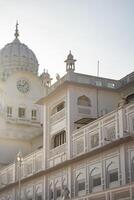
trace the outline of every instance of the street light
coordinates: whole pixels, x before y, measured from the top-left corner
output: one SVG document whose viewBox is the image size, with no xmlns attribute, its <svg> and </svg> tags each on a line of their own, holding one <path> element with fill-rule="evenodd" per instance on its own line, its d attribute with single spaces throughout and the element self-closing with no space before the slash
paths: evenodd
<svg viewBox="0 0 134 200">
<path fill-rule="evenodd" d="M 22 154 L 21 152 L 18 152 L 17 157 L 17 161 L 18 175 L 18 200 L 21 200 L 21 168 L 23 159 Z"/>
</svg>

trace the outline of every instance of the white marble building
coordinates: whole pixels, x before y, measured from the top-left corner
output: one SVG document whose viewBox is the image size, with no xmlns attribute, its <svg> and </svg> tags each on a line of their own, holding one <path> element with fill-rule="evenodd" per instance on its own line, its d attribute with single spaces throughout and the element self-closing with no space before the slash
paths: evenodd
<svg viewBox="0 0 134 200">
<path fill-rule="evenodd" d="M 134 72 L 131 73 L 119 80 L 113 80 L 111 79 L 75 73 L 75 60 L 70 52 L 66 60 L 66 74 L 61 78 L 57 75 L 57 81 L 51 85 L 51 80 L 49 74 L 44 72 L 41 76 L 37 76 L 38 67 L 38 63 L 36 58 L 32 51 L 18 41 L 18 31 L 16 26 L 15 40 L 12 43 L 5 46 L 5 49 L 0 51 L 1 89 L 1 94 L 0 145 L 0 159 L 1 165 L 7 165 L 0 169 L 0 200 L 58 200 L 63 199 L 86 200 L 134 200 L 134 94 Z M 18 151 L 22 152 L 23 158 L 20 163 L 14 158 Z M 24 50 L 27 62 L 23 65 L 25 59 L 20 52 L 18 46 Z M 19 108 L 22 108 L 22 118 L 19 117 Z M 29 61 L 30 55 L 32 55 L 33 61 Z M 11 51 L 16 51 L 16 54 L 7 52 Z M 13 55 L 17 55 L 16 62 Z M 6 65 L 10 60 L 10 66 Z M 3 60 L 7 57 L 8 62 Z M 35 119 L 30 118 L 34 115 Z M 12 58 L 14 63 L 12 65 Z"/>
<path fill-rule="evenodd" d="M 32 50 L 30 49 L 18 39 L 19 34 L 17 24 L 16 26 L 15 35 L 15 39 L 0 50 L 0 153 L 0 166 L 6 165 L 15 160 L 16 155 L 18 151 L 22 151 L 23 155 L 26 155 L 34 151 L 42 146 L 42 135 L 43 137 L 42 119 L 41 121 L 42 115 L 41 106 L 34 103 L 39 99 L 44 96 L 47 86 L 44 86 L 45 77 L 48 73 L 44 73 L 40 76 L 38 76 L 38 67 L 39 65 L 36 57 Z"/>
</svg>

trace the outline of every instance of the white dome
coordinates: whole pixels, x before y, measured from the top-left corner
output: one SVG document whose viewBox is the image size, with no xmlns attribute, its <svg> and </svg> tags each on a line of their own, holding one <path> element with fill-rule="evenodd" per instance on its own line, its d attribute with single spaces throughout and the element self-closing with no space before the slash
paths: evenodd
<svg viewBox="0 0 134 200">
<path fill-rule="evenodd" d="M 5 45 L 5 47 L 0 50 L 0 73 L 5 74 L 3 75 L 7 75 L 6 76 L 14 71 L 29 71 L 37 74 L 39 65 L 36 57 L 32 50 L 28 48 L 25 44 L 21 43 L 18 38 L 15 38 L 12 43 Z"/>
</svg>

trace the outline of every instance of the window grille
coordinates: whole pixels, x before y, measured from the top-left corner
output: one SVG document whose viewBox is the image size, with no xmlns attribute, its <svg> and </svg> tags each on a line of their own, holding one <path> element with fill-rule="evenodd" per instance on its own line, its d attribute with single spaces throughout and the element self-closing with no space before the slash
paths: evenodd
<svg viewBox="0 0 134 200">
<path fill-rule="evenodd" d="M 59 133 L 54 136 L 54 146 L 53 144 L 54 148 L 55 148 L 65 143 L 66 141 L 66 133 L 67 132 L 63 131 Z"/>
</svg>

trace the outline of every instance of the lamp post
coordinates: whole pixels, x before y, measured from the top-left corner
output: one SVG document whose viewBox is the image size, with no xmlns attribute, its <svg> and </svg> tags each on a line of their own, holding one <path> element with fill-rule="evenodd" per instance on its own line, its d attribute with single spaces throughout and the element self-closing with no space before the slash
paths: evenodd
<svg viewBox="0 0 134 200">
<path fill-rule="evenodd" d="M 21 152 L 18 152 L 17 157 L 17 162 L 18 176 L 18 200 L 21 200 L 21 167 L 23 159 L 22 154 Z"/>
</svg>

